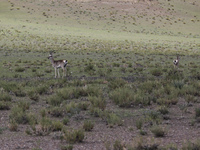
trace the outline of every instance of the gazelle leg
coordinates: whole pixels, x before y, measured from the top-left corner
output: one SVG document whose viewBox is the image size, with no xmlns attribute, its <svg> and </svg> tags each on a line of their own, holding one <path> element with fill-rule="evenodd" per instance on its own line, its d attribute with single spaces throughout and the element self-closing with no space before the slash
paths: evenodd
<svg viewBox="0 0 200 150">
<path fill-rule="evenodd" d="M 57 75 L 56 67 L 55 70 L 55 79 Z"/>
<path fill-rule="evenodd" d="M 58 77 L 60 78 L 59 68 L 58 71 Z"/>
</svg>

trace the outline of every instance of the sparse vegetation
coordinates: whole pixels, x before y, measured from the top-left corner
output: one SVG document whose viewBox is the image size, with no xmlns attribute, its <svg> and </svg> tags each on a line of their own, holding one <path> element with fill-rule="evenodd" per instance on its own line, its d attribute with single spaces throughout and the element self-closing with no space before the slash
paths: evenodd
<svg viewBox="0 0 200 150">
<path fill-rule="evenodd" d="M 64 133 L 64 138 L 67 142 L 72 144 L 78 142 L 82 142 L 84 138 L 84 131 L 82 129 L 78 129 L 76 130 L 66 130 L 64 131 L 65 135 Z"/>
<path fill-rule="evenodd" d="M 114 150 L 123 150 L 124 147 L 123 146 L 121 142 L 117 140 L 115 141 L 113 146 Z"/>
<path fill-rule="evenodd" d="M 85 131 L 91 131 L 93 129 L 94 125 L 94 123 L 89 120 L 85 120 L 87 121 L 84 121 L 83 128 Z"/>
<path fill-rule="evenodd" d="M 10 108 L 11 103 L 6 102 L 2 101 L 2 103 L 0 100 L 0 110 L 9 110 Z"/>
<path fill-rule="evenodd" d="M 164 129 L 162 127 L 158 126 L 154 126 L 151 128 L 151 132 L 156 136 L 154 137 L 162 137 L 166 134 Z"/>
<path fill-rule="evenodd" d="M 184 145 L 182 149 L 185 150 L 195 150 L 193 149 L 199 150 L 200 148 L 200 142 L 198 140 L 194 142 L 189 141 L 186 143 Z"/>
<path fill-rule="evenodd" d="M 134 91 L 128 88 L 119 88 L 117 89 L 110 94 L 110 98 L 118 105 L 121 107 L 131 107 L 131 105 L 135 105 L 136 104 L 135 97 L 134 98 L 135 94 L 132 92 Z"/>
<path fill-rule="evenodd" d="M 2 101 L 6 102 L 11 101 L 11 96 L 10 95 L 6 93 L 2 93 L 0 96 L 0 101 Z"/>
<path fill-rule="evenodd" d="M 196 118 L 200 117 L 200 108 L 196 108 L 195 111 L 195 116 Z"/>
<path fill-rule="evenodd" d="M 67 145 L 65 146 L 61 146 L 61 150 L 73 150 L 73 145 Z"/>
<path fill-rule="evenodd" d="M 143 120 L 142 119 L 138 119 L 137 121 L 136 119 L 136 125 L 137 129 L 141 129 L 143 125 Z"/>
</svg>

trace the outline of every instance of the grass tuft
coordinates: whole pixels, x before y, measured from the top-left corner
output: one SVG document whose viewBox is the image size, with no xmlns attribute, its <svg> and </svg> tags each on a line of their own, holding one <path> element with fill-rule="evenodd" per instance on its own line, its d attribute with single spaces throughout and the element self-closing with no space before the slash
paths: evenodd
<svg viewBox="0 0 200 150">
<path fill-rule="evenodd" d="M 64 138 L 66 141 L 67 142 L 71 144 L 82 142 L 84 138 L 85 137 L 84 132 L 82 129 L 78 129 L 76 130 L 64 130 Z"/>
</svg>

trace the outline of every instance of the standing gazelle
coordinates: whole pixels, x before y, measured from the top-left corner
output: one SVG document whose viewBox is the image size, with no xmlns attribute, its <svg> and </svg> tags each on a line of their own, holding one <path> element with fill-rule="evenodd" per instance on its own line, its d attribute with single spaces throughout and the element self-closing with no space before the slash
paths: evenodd
<svg viewBox="0 0 200 150">
<path fill-rule="evenodd" d="M 62 68 L 63 70 L 63 77 L 66 76 L 66 72 L 67 60 L 54 60 L 52 53 L 51 51 L 48 58 L 48 60 L 49 58 L 51 62 L 53 67 L 54 67 L 55 71 L 55 79 L 57 76 L 57 69 L 58 71 L 58 77 L 60 77 L 59 68 Z"/>
<path fill-rule="evenodd" d="M 179 56 L 177 56 L 177 59 L 173 60 L 174 68 L 177 67 L 178 67 L 179 61 Z"/>
</svg>

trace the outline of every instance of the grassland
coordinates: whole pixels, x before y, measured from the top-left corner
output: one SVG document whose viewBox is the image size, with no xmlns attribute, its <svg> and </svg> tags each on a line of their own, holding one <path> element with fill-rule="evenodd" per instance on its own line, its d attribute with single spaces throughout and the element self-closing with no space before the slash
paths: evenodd
<svg viewBox="0 0 200 150">
<path fill-rule="evenodd" d="M 199 137 L 200 107 L 200 59 L 200 2 L 192 0 L 148 1 L 66 1 L 54 0 L 50 1 L 44 0 L 1 0 L 0 5 L 0 113 L 1 118 L 0 125 L 0 150 L 15 149 L 40 150 L 99 149 L 116 150 L 126 149 L 156 149 L 181 149 L 185 150 L 200 149 Z M 67 77 L 60 79 L 54 79 L 54 70 L 48 59 L 49 51 L 54 51 L 54 59 L 65 59 L 69 61 L 67 68 Z M 174 68 L 172 61 L 176 58 L 176 54 L 180 56 L 180 63 L 178 68 Z"/>
</svg>

